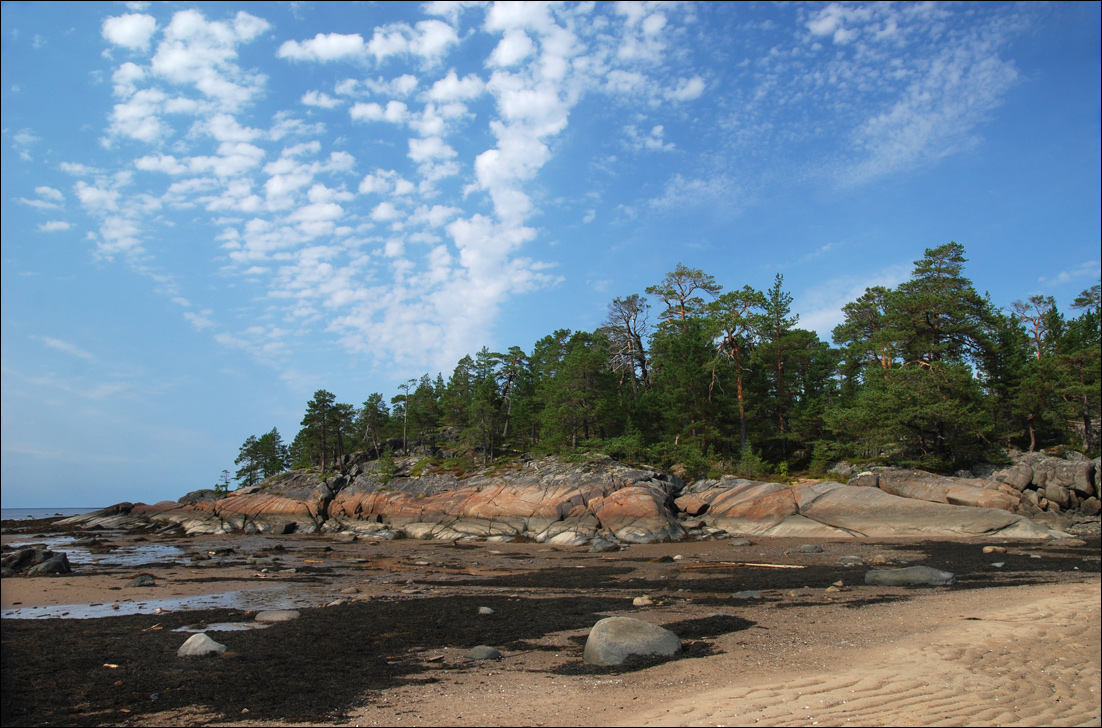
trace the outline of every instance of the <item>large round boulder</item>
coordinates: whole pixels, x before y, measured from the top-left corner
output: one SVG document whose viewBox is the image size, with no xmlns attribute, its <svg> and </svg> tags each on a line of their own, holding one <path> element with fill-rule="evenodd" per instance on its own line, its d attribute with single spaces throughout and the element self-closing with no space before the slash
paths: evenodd
<svg viewBox="0 0 1102 728">
<path fill-rule="evenodd" d="M 598 621 L 591 630 L 586 643 L 583 654 L 585 661 L 595 665 L 604 666 L 620 665 L 631 655 L 651 655 L 670 656 L 681 650 L 681 641 L 678 636 L 669 630 L 642 620 L 625 617 L 610 617 Z"/>
</svg>

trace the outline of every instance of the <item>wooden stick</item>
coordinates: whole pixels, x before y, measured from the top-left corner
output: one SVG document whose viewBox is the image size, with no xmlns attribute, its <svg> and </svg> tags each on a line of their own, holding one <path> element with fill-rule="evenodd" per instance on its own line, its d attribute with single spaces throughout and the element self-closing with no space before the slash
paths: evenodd
<svg viewBox="0 0 1102 728">
<path fill-rule="evenodd" d="M 807 567 L 802 565 L 780 564 L 755 563 L 745 562 L 717 562 L 708 564 L 692 564 L 682 567 L 686 570 L 703 570 L 712 568 L 731 567 L 751 567 L 781 569 L 802 569 Z"/>
</svg>

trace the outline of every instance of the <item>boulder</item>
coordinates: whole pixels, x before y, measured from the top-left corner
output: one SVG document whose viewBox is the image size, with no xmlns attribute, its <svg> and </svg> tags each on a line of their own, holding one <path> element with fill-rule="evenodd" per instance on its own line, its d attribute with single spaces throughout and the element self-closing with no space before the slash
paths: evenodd
<svg viewBox="0 0 1102 728">
<path fill-rule="evenodd" d="M 1019 463 L 1011 468 L 998 472 L 994 476 L 996 480 L 1005 483 L 1020 492 L 1024 491 L 1028 486 L 1032 484 L 1033 476 L 1033 470 L 1031 466 L 1025 463 Z"/>
<path fill-rule="evenodd" d="M 979 479 L 949 478 L 921 471 L 890 470 L 880 473 L 879 486 L 882 491 L 894 495 L 933 502 L 984 508 L 995 508 L 1016 512 L 1021 496 L 1011 488 L 1000 489 L 997 482 Z"/>
<path fill-rule="evenodd" d="M 227 650 L 226 645 L 217 642 L 212 639 L 204 632 L 195 633 L 185 641 L 177 651 L 179 657 L 207 656 L 224 654 Z"/>
<path fill-rule="evenodd" d="M 60 553 L 44 552 L 51 555 L 25 570 L 26 575 L 31 576 L 58 575 L 70 573 L 72 570 L 65 553 Z"/>
<path fill-rule="evenodd" d="M 1065 487 L 1055 482 L 1050 481 L 1044 488 L 1044 497 L 1048 499 L 1050 503 L 1054 503 L 1059 506 L 1061 510 L 1069 508 L 1070 502 L 1070 491 Z"/>
<path fill-rule="evenodd" d="M 651 655 L 672 656 L 681 650 L 681 641 L 674 632 L 642 620 L 624 617 L 610 617 L 598 621 L 592 628 L 585 644 L 583 656 L 586 662 L 600 666 L 611 666 L 620 665 L 632 655 Z"/>
<path fill-rule="evenodd" d="M 840 486 L 826 490 L 801 508 L 801 515 L 856 535 L 877 538 L 899 536 L 997 536 L 1037 539 L 1055 538 L 1060 534 L 1041 524 L 1036 524 L 1022 516 L 999 509 L 967 507 L 896 497 L 875 488 Z"/>
</svg>

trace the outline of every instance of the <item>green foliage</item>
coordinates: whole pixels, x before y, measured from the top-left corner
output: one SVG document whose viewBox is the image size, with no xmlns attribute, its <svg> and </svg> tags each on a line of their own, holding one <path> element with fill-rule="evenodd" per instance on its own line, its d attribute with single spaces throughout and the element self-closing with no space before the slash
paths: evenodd
<svg viewBox="0 0 1102 728">
<path fill-rule="evenodd" d="M 743 478 L 754 480 L 762 477 L 770 473 L 770 469 L 767 463 L 762 459 L 760 451 L 748 446 L 741 451 L 739 459 L 734 468 L 736 474 Z"/>
<path fill-rule="evenodd" d="M 485 349 L 459 360 L 446 384 L 442 374 L 407 379 L 389 402 L 379 393 L 370 394 L 359 409 L 338 402 L 332 393 L 319 389 L 308 403 L 301 428 L 288 448 L 274 431 L 245 441 L 237 462 L 237 479 L 252 485 L 290 466 L 335 472 L 349 464 L 344 456 L 356 448 L 378 456 L 381 481 L 395 477 L 394 451 L 427 453 L 411 471 L 416 476 L 437 465 L 460 476 L 506 458 L 557 454 L 583 463 L 597 451 L 619 460 L 683 471 L 687 477 L 716 477 L 729 468 L 744 477 L 763 479 L 774 462 L 781 479 L 804 467 L 818 477 L 840 456 L 942 469 L 998 457 L 1001 448 L 1071 446 L 1096 453 L 1092 425 L 1099 419 L 1102 339 L 1102 286 L 1092 286 L 1075 301 L 1076 317 L 1066 319 L 1049 296 L 1038 295 L 1016 302 L 1010 314 L 997 311 L 964 274 L 964 248 L 955 242 L 926 250 L 909 279 L 895 288 L 873 287 L 843 308 L 844 320 L 833 332 L 836 349 L 802 328 L 779 274 L 765 292 L 746 286 L 727 291 L 708 273 L 680 264 L 646 292 L 661 305 L 653 330 L 646 319 L 652 303 L 638 293 L 614 298 L 602 326 L 594 332 L 558 330 L 538 340 L 529 353 L 515 346 L 502 353 Z M 457 456 L 440 462 L 443 449 Z"/>
<path fill-rule="evenodd" d="M 397 471 L 397 467 L 391 448 L 386 446 L 380 455 L 377 465 L 377 480 L 384 485 L 388 483 L 395 477 Z"/>
<path fill-rule="evenodd" d="M 284 445 L 278 429 L 274 428 L 260 437 L 250 436 L 241 447 L 234 464 L 241 466 L 234 476 L 244 488 L 255 485 L 262 480 L 285 470 L 291 464 L 288 448 Z"/>
<path fill-rule="evenodd" d="M 422 458 L 414 465 L 410 472 L 410 477 L 416 478 L 421 476 L 427 468 L 432 467 L 433 461 L 429 458 Z"/>
<path fill-rule="evenodd" d="M 223 469 L 219 481 L 214 486 L 213 490 L 216 499 L 224 497 L 227 495 L 230 489 L 230 475 L 228 470 Z"/>
<path fill-rule="evenodd" d="M 809 474 L 813 477 L 821 477 L 825 475 L 829 465 L 839 459 L 840 453 L 837 444 L 827 441 L 821 440 L 814 443 L 808 469 Z"/>
</svg>

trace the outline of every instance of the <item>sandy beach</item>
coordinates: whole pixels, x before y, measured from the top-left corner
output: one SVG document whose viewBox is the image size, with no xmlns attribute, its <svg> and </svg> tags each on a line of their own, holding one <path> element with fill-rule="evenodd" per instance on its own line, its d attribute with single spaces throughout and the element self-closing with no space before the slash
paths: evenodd
<svg viewBox="0 0 1102 728">
<path fill-rule="evenodd" d="M 606 555 L 530 543 L 458 544 L 410 540 L 341 542 L 324 536 L 231 536 L 194 538 L 100 532 L 98 556 L 63 546 L 68 534 L 6 530 L 4 544 L 42 541 L 71 555 L 72 575 L 3 579 L 3 723 L 7 725 L 1096 725 L 1102 721 L 1099 542 L 1097 535 L 1051 542 L 936 541 L 924 542 L 820 542 L 822 553 L 805 553 L 800 540 L 707 541 L 635 546 Z M 680 635 L 685 649 L 674 659 L 639 658 L 614 669 L 585 664 L 580 655 L 591 624 L 609 615 L 632 616 L 665 626 Z M 937 588 L 865 586 L 866 570 L 926 564 L 957 573 L 957 585 Z M 182 659 L 174 653 L 189 635 L 180 628 L 207 632 L 230 649 L 223 657 Z M 219 623 L 241 628 L 262 608 L 297 608 L 302 618 L 263 629 L 220 631 Z M 502 660 L 468 660 L 467 650 L 481 644 L 498 647 Z M 140 572 L 155 576 L 153 587 L 129 586 Z M 845 566 L 841 557 L 859 557 L 864 565 Z M 654 603 L 635 607 L 632 600 L 645 594 Z M 735 598 L 739 592 L 759 592 L 760 598 Z M 992 544 L 1006 551 L 983 553 Z"/>
</svg>

